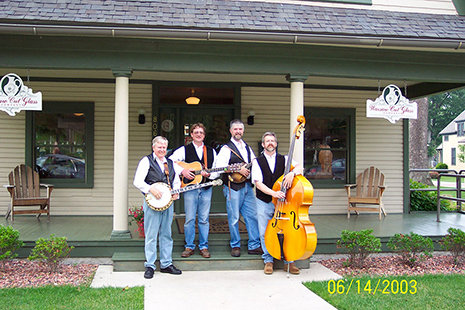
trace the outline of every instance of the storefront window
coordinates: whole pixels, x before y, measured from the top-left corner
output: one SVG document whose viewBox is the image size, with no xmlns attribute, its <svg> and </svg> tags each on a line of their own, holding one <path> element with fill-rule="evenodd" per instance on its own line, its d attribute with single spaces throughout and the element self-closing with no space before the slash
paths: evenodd
<svg viewBox="0 0 465 310">
<path fill-rule="evenodd" d="M 353 132 L 354 111 L 350 109 L 334 109 L 312 108 L 309 107 L 305 109 L 306 124 L 305 135 L 305 163 L 304 176 L 309 179 L 312 183 L 318 187 L 331 187 L 333 183 L 338 186 L 347 183 L 349 177 L 350 159 L 354 156 L 351 153 L 351 141 L 353 138 L 352 130 Z"/>
<path fill-rule="evenodd" d="M 92 169 L 88 166 L 93 166 L 93 104 L 88 103 L 84 103 L 69 105 L 65 103 L 45 103 L 43 111 L 39 112 L 32 112 L 30 121 L 32 149 L 30 156 L 35 170 L 39 172 L 40 178 L 46 182 L 51 183 L 58 187 L 93 187 L 93 182 Z"/>
</svg>

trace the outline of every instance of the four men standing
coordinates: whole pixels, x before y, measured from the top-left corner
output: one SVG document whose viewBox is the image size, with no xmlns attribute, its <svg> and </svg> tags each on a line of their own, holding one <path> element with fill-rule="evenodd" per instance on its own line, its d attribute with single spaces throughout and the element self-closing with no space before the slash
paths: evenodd
<svg viewBox="0 0 465 310">
<path fill-rule="evenodd" d="M 165 158 L 168 142 L 166 138 L 159 136 L 154 138 L 152 143 L 153 153 L 141 159 L 135 173 L 134 184 L 144 195 L 150 192 L 156 199 L 161 199 L 163 194 L 154 185 L 159 182 L 166 183 L 173 189 L 179 189 L 181 184 L 180 176 L 187 185 L 197 174 L 201 174 L 203 183 L 207 179 L 215 179 L 219 174 L 204 171 L 216 167 L 227 167 L 231 165 L 243 165 L 237 173 L 223 174 L 223 193 L 226 198 L 226 205 L 230 235 L 231 256 L 240 257 L 241 237 L 239 231 L 240 214 L 244 219 L 248 234 L 248 255 L 262 255 L 265 265 L 264 274 L 271 274 L 273 270 L 273 259 L 266 249 L 264 237 L 268 221 L 273 217 L 274 209 L 272 198 L 284 198 L 284 192 L 272 190 L 274 182 L 284 173 L 287 157 L 276 153 L 277 142 L 276 135 L 267 131 L 262 138 L 263 154 L 256 158 L 252 149 L 242 139 L 245 125 L 237 119 L 230 122 L 231 139 L 222 147 L 217 156 L 214 149 L 204 144 L 206 129 L 202 123 L 191 125 L 190 132 L 193 142 L 175 150 L 169 158 Z M 153 278 L 157 256 L 157 235 L 159 240 L 160 258 L 160 272 L 178 274 L 183 273 L 172 264 L 173 241 L 171 237 L 171 226 L 173 219 L 173 205 L 163 211 L 156 211 L 149 207 L 144 198 L 143 204 L 144 214 L 146 270 L 144 278 Z M 195 253 L 195 221 L 198 216 L 200 255 L 205 258 L 211 257 L 208 248 L 209 218 L 211 204 L 212 190 L 211 186 L 184 192 L 184 198 L 186 218 L 184 226 L 185 234 L 185 249 L 180 256 L 188 257 Z M 303 173 L 302 165 L 292 161 L 294 169 L 283 178 L 282 186 L 286 188 L 291 186 L 295 175 Z M 285 262 L 285 266 L 292 275 L 300 272 L 293 262 Z M 199 161 L 203 167 L 200 172 L 183 165 Z M 257 185 L 255 198 L 252 181 Z M 174 194 L 172 200 L 178 199 L 180 195 Z"/>
</svg>

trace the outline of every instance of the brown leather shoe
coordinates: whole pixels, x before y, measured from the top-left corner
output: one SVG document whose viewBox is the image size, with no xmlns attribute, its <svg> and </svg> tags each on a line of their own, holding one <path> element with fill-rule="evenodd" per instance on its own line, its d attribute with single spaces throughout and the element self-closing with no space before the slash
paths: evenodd
<svg viewBox="0 0 465 310">
<path fill-rule="evenodd" d="M 294 265 L 296 264 L 292 262 L 293 263 L 285 264 L 284 267 L 284 271 L 286 271 L 287 272 L 289 268 L 289 273 L 296 275 L 300 274 L 300 269 Z"/>
<path fill-rule="evenodd" d="M 184 248 L 186 249 L 182 252 L 181 257 L 185 258 L 189 257 L 194 254 L 194 250 L 189 248 Z"/>
<path fill-rule="evenodd" d="M 264 273 L 267 275 L 271 275 L 273 272 L 273 263 L 271 262 L 267 262 L 265 265 L 264 269 Z"/>
<path fill-rule="evenodd" d="M 234 257 L 239 257 L 241 256 L 241 252 L 239 247 L 233 247 L 231 251 L 231 256 Z"/>
<path fill-rule="evenodd" d="M 263 251 L 261 247 L 259 247 L 257 248 L 252 250 L 248 250 L 248 254 L 251 255 L 262 255 L 263 253 Z"/>
<path fill-rule="evenodd" d="M 204 258 L 210 258 L 210 254 L 207 248 L 203 249 L 200 250 L 200 255 Z"/>
</svg>

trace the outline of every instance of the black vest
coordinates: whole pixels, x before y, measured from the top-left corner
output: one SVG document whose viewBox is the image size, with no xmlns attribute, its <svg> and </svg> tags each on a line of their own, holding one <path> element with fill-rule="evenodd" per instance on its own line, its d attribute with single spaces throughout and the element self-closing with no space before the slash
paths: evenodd
<svg viewBox="0 0 465 310">
<path fill-rule="evenodd" d="M 145 179 L 145 182 L 150 185 L 157 182 L 163 182 L 168 184 L 167 178 L 165 172 L 166 171 L 161 171 L 159 166 L 155 159 L 153 154 L 147 155 L 148 160 L 149 158 L 150 167 L 147 175 Z M 172 188 L 172 186 L 175 176 L 175 171 L 173 165 L 173 161 L 167 158 L 168 167 L 169 171 L 169 183 Z"/>
<path fill-rule="evenodd" d="M 270 188 L 272 188 L 277 179 L 284 174 L 285 166 L 285 157 L 277 153 L 276 156 L 275 166 L 274 173 L 272 173 L 267 161 L 264 155 L 258 156 L 257 161 L 261 169 L 263 176 L 263 183 Z M 256 191 L 256 197 L 266 203 L 272 202 L 272 196 L 264 193 L 257 188 Z"/>
<path fill-rule="evenodd" d="M 186 146 L 185 147 L 185 162 L 187 163 L 196 162 L 200 162 L 203 166 L 204 162 L 204 157 L 202 154 L 202 158 L 199 158 L 197 154 L 196 150 L 192 142 Z M 214 152 L 213 148 L 206 146 L 207 150 L 207 167 L 204 168 L 212 168 L 214 157 L 213 151 Z"/>
<path fill-rule="evenodd" d="M 243 158 L 243 160 L 233 153 L 236 152 L 237 154 L 241 155 L 241 154 L 235 145 L 232 141 L 228 141 L 225 145 L 235 152 L 232 152 L 231 150 L 231 155 L 228 164 L 229 165 L 237 163 L 249 163 L 250 161 L 251 155 L 249 146 L 244 142 L 246 146 L 247 154 L 247 158 Z M 238 183 L 230 182 L 230 185 L 231 189 L 236 190 L 236 191 L 241 189 L 244 188 L 246 183 L 249 182 L 250 184 L 250 179 L 248 179 L 242 183 Z M 228 174 L 223 174 L 222 179 L 223 177 L 223 181 L 224 185 L 229 183 Z"/>
<path fill-rule="evenodd" d="M 203 154 L 201 159 L 199 158 L 194 146 L 193 143 L 191 143 L 184 147 L 185 149 L 185 162 L 187 163 L 196 162 L 200 162 L 203 166 L 204 164 L 204 156 Z M 207 167 L 205 168 L 212 168 L 213 164 L 214 156 L 213 152 L 214 152 L 213 148 L 206 146 L 207 150 Z M 202 188 L 202 189 L 207 190 L 212 187 L 211 186 L 207 186 Z M 203 183 L 207 182 L 206 178 L 202 178 L 202 183 Z M 183 180 L 186 184 L 187 179 L 183 179 Z"/>
</svg>

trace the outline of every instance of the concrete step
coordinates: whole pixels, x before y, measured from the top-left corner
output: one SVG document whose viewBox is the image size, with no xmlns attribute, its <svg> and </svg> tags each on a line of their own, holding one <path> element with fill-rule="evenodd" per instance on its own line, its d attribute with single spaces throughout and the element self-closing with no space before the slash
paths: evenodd
<svg viewBox="0 0 465 310">
<path fill-rule="evenodd" d="M 251 255 L 247 254 L 247 249 L 241 249 L 241 257 L 232 257 L 230 254 L 230 249 L 214 248 L 209 250 L 212 256 L 206 259 L 200 256 L 197 249 L 195 254 L 188 258 L 181 258 L 181 251 L 177 250 L 173 251 L 173 264 L 178 268 L 182 270 L 189 271 L 225 270 L 261 270 L 264 266 L 261 255 Z M 145 256 L 143 252 L 115 252 L 112 257 L 113 265 L 113 271 L 118 272 L 144 271 Z M 310 262 L 308 258 L 307 260 L 297 261 L 296 264 L 299 268 L 305 269 L 310 267 Z M 274 265 L 276 269 L 283 269 L 283 263 L 277 260 Z M 159 262 L 156 261 L 157 269 L 159 269 Z"/>
</svg>

